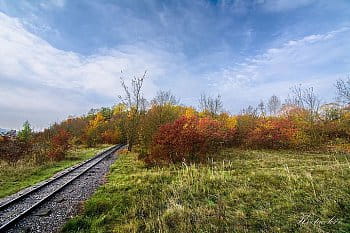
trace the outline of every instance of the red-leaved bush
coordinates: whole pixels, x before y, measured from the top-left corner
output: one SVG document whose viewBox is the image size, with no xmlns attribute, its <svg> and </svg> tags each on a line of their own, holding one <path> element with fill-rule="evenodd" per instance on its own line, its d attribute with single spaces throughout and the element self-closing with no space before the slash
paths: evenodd
<svg viewBox="0 0 350 233">
<path fill-rule="evenodd" d="M 0 135 L 0 160 L 6 161 L 7 163 L 11 165 L 15 165 L 18 161 L 22 159 L 26 156 L 31 153 L 32 147 L 30 143 L 26 141 L 20 140 L 16 138 L 2 137 Z"/>
<path fill-rule="evenodd" d="M 219 122 L 209 118 L 187 117 L 183 116 L 172 123 L 166 124 L 160 127 L 158 131 L 153 138 L 150 154 L 146 156 L 145 161 L 148 163 L 164 164 L 171 163 L 175 163 L 183 161 L 203 161 L 209 153 L 217 152 L 222 147 L 227 145 L 231 141 L 235 131 L 227 129 Z"/>
<path fill-rule="evenodd" d="M 60 160 L 64 159 L 65 155 L 69 148 L 69 143 L 70 135 L 67 131 L 63 129 L 59 129 L 56 134 L 55 133 L 51 140 L 49 154 L 48 152 L 48 157 L 54 160 Z"/>
</svg>

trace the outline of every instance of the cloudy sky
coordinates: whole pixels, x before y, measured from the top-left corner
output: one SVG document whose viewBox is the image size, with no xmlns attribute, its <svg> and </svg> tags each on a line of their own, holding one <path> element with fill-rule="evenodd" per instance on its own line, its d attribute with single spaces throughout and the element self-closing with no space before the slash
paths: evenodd
<svg viewBox="0 0 350 233">
<path fill-rule="evenodd" d="M 4 0 L 0 1 L 0 128 L 19 128 L 25 120 L 29 120 L 35 128 L 40 129 L 71 115 L 85 114 L 90 108 L 113 105 L 118 101 L 117 97 L 122 91 L 119 80 L 122 70 L 126 79 L 133 75 L 140 75 L 147 69 L 148 75 L 144 91 L 146 97 L 151 98 L 159 89 L 172 91 L 185 104 L 196 106 L 201 93 L 216 95 L 220 93 L 227 110 L 233 113 L 248 105 L 255 105 L 275 93 L 283 99 L 288 93 L 291 86 L 298 84 L 313 86 L 324 101 L 332 101 L 335 96 L 334 81 L 340 78 L 345 78 L 350 72 L 350 0 L 220 0 L 216 1 L 202 0 L 157 0 Z"/>
</svg>

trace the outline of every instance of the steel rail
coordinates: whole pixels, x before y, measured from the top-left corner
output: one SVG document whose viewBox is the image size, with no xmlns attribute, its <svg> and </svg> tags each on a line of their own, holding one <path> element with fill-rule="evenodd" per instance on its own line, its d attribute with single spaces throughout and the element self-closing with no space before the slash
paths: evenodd
<svg viewBox="0 0 350 233">
<path fill-rule="evenodd" d="M 7 230 L 21 219 L 27 215 L 35 209 L 47 201 L 51 198 L 57 193 L 70 184 L 75 180 L 84 174 L 92 168 L 98 164 L 107 157 L 122 147 L 124 145 L 116 145 L 104 151 L 99 153 L 95 156 L 77 165 L 72 167 L 72 169 L 51 179 L 46 182 L 23 194 L 7 202 L 0 206 L 0 211 L 5 209 L 8 207 L 17 203 L 31 194 L 40 190 L 53 182 L 58 180 L 75 171 L 90 162 L 94 160 L 97 161 L 86 168 L 81 172 L 50 193 L 46 196 L 25 210 L 15 217 L 6 222 L 0 226 L 0 232 L 3 232 Z"/>
<path fill-rule="evenodd" d="M 87 163 L 95 159 L 105 153 L 107 153 L 111 150 L 120 145 L 118 145 L 107 149 L 108 150 L 103 151 L 99 153 L 93 157 L 80 163 L 77 165 L 71 167 L 72 169 L 65 172 L 55 177 L 55 176 L 47 180 L 47 182 L 41 183 L 43 184 L 37 186 L 29 191 L 19 196 L 4 203 L 0 206 L 0 211 L 3 210 L 8 207 L 8 206 L 13 204 L 28 196 L 32 193 L 39 190 L 57 180 L 69 174 L 74 171 L 83 166 Z"/>
</svg>

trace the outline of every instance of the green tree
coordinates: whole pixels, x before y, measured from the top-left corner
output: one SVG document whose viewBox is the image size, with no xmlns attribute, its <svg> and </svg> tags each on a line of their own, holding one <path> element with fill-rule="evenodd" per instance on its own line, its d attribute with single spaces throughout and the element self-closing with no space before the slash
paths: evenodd
<svg viewBox="0 0 350 233">
<path fill-rule="evenodd" d="M 20 130 L 18 134 L 18 138 L 23 141 L 28 142 L 32 137 L 33 131 L 29 122 L 27 121 L 25 121 L 23 125 L 22 130 Z"/>
</svg>

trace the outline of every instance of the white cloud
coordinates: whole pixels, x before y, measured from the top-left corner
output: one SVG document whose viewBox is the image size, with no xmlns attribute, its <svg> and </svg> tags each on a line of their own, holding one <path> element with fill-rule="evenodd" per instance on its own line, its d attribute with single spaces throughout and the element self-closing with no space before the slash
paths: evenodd
<svg viewBox="0 0 350 233">
<path fill-rule="evenodd" d="M 68 52 L 56 49 L 45 41 L 26 31 L 18 21 L 0 13 L 0 55 L 7 59 L 1 59 L 0 64 L 1 74 L 16 80 L 28 79 L 42 83 L 48 86 L 70 89 L 74 89 L 78 88 L 82 91 L 93 90 L 100 94 L 113 97 L 119 85 L 120 70 L 124 70 L 128 74 L 141 74 L 146 69 L 152 70 L 151 75 L 157 77 L 164 71 L 160 67 L 164 66 L 167 54 L 162 54 L 163 60 L 160 60 L 159 51 L 150 52 L 134 46 L 123 46 L 104 54 L 86 57 L 73 52 Z M 150 83 L 149 89 L 153 89 L 152 82 L 148 82 Z"/>
<path fill-rule="evenodd" d="M 57 7 L 61 8 L 65 6 L 66 2 L 66 0 L 48 0 L 46 1 L 45 1 L 40 4 L 41 6 L 42 7 L 48 9 L 46 8 Z"/>
<path fill-rule="evenodd" d="M 23 21 L 12 18 L 0 12 L 0 111 L 0 127 L 19 127 L 25 119 L 29 119 L 39 128 L 46 126 L 53 121 L 62 119 L 68 115 L 85 113 L 89 108 L 113 104 L 121 90 L 119 79 L 121 69 L 128 78 L 129 75 L 142 74 L 147 68 L 150 78 L 146 81 L 145 93 L 148 98 L 153 95 L 158 87 L 170 89 L 182 99 L 185 104 L 196 104 L 200 92 L 205 90 L 212 94 L 221 93 L 228 109 L 237 111 L 249 104 L 256 104 L 261 98 L 265 98 L 274 93 L 282 96 L 286 94 L 290 86 L 300 83 L 312 84 L 326 99 L 333 94 L 330 90 L 335 79 L 343 77 L 350 70 L 344 70 L 350 67 L 350 45 L 348 41 L 350 34 L 350 29 L 346 27 L 327 33 L 304 36 L 304 38 L 288 41 L 280 46 L 268 49 L 262 54 L 249 58 L 238 64 L 234 64 L 218 71 L 210 65 L 225 63 L 221 67 L 227 65 L 227 51 L 222 52 L 210 52 L 190 60 L 184 54 L 171 52 L 146 44 L 121 45 L 112 49 L 100 50 L 96 55 L 86 56 L 73 52 L 56 49 L 44 40 L 34 34 L 27 31 L 23 25 Z M 154 44 L 160 41 L 155 39 Z M 247 39 L 251 36 L 248 32 Z"/>
<path fill-rule="evenodd" d="M 15 106 L 20 114 L 26 114 L 30 110 L 41 111 L 43 115 L 47 111 L 60 112 L 60 119 L 70 114 L 83 114 L 82 109 L 86 110 L 104 101 L 98 99 L 111 100 L 107 104 L 113 105 L 122 90 L 120 84 L 121 69 L 127 79 L 132 75 L 143 74 L 145 69 L 149 70 L 149 78 L 145 84 L 145 93 L 149 98 L 156 90 L 155 81 L 164 74 L 166 66 L 176 63 L 168 53 L 154 49 L 148 50 L 136 45 L 132 46 L 123 45 L 113 50 L 103 51 L 93 56 L 83 56 L 77 53 L 58 50 L 45 41 L 25 29 L 20 21 L 10 17 L 0 12 L 0 79 L 2 83 L 0 90 L 2 101 L 0 101 L 0 109 L 6 109 Z M 54 90 L 61 89 L 65 91 L 66 98 L 60 98 L 56 94 L 41 90 L 31 91 L 33 85 L 40 85 L 43 89 Z M 2 114 L 0 121 L 4 128 L 7 124 L 12 127 L 21 123 L 13 122 Z M 93 100 L 82 102 L 76 96 L 95 95 L 98 100 Z M 53 120 L 48 115 L 37 127 L 43 127 Z M 18 89 L 14 85 L 20 85 Z"/>
<path fill-rule="evenodd" d="M 344 27 L 337 30 L 322 34 L 310 35 L 300 39 L 288 41 L 279 47 L 267 49 L 266 52 L 247 59 L 243 62 L 224 69 L 220 72 L 212 75 L 218 77 L 222 77 L 221 81 L 215 83 L 216 91 L 222 94 L 230 108 L 237 110 L 249 104 L 256 104 L 261 99 L 265 99 L 274 93 L 284 98 L 289 91 L 289 88 L 299 83 L 314 87 L 320 93 L 321 97 L 324 101 L 330 101 L 335 95 L 334 85 L 336 79 L 343 78 L 349 73 L 350 61 L 350 45 L 347 38 L 350 36 L 350 27 Z"/>
</svg>

